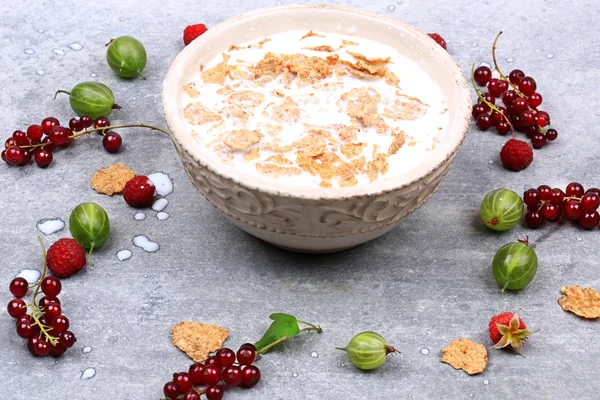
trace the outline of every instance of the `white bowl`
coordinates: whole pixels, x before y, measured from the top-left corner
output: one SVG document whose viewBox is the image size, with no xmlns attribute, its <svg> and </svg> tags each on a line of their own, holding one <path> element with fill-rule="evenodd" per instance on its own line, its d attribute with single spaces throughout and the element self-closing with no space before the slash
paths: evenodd
<svg viewBox="0 0 600 400">
<path fill-rule="evenodd" d="M 176 58 L 168 71 L 163 88 L 163 106 L 174 144 L 193 183 L 203 196 L 243 230 L 274 245 L 291 250 L 305 252 L 331 252 L 350 248 L 385 234 L 393 228 L 407 215 L 425 203 L 433 193 L 450 166 L 467 132 L 471 111 L 471 97 L 465 78 L 461 70 L 448 53 L 426 35 L 413 27 L 394 19 L 354 9 L 334 6 L 296 5 L 259 10 L 231 18 L 213 27 L 186 47 Z M 206 63 L 227 49 L 231 44 L 249 41 L 288 30 L 313 30 L 326 33 L 345 33 L 378 41 L 392 47 L 415 62 L 437 82 L 447 99 L 450 121 L 446 137 L 427 158 L 406 173 L 363 185 L 330 189 L 299 187 L 286 182 L 277 183 L 224 163 L 209 149 L 199 150 L 192 145 L 192 139 L 184 122 L 181 89 L 197 73 L 198 65 Z"/>
</svg>

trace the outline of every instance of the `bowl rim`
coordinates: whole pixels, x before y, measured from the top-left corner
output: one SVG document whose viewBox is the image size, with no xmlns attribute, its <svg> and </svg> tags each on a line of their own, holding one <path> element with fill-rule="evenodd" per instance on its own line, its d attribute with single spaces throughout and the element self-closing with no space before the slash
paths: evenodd
<svg viewBox="0 0 600 400">
<path fill-rule="evenodd" d="M 277 196 L 293 197 L 309 200 L 321 200 L 325 199 L 344 200 L 365 197 L 372 197 L 391 192 L 407 187 L 425 178 L 439 168 L 458 151 L 467 134 L 470 122 L 472 102 L 470 91 L 463 71 L 449 53 L 424 33 L 410 25 L 394 18 L 350 7 L 331 5 L 288 5 L 253 10 L 227 19 L 219 23 L 184 48 L 176 57 L 169 69 L 163 83 L 162 98 L 163 111 L 170 130 L 172 140 L 178 144 L 181 149 L 202 166 L 220 176 L 246 188 Z M 425 43 L 429 43 L 436 57 L 440 57 L 440 65 L 449 69 L 460 95 L 456 102 L 465 104 L 457 109 L 461 111 L 451 121 L 451 126 L 455 128 L 448 131 L 446 137 L 441 144 L 448 148 L 444 154 L 439 148 L 425 158 L 429 165 L 409 180 L 402 174 L 351 187 L 326 188 L 291 185 L 285 182 L 262 178 L 238 168 L 230 167 L 215 157 L 199 157 L 198 152 L 190 148 L 186 141 L 179 138 L 192 138 L 187 134 L 187 130 L 177 111 L 170 113 L 167 105 L 172 99 L 171 95 L 181 93 L 180 74 L 178 70 L 185 69 L 188 60 L 196 55 L 205 42 L 218 35 L 230 25 L 263 16 L 289 11 L 293 10 L 312 10 L 316 12 L 328 11 L 357 14 L 367 19 L 373 19 L 393 25 L 419 38 Z"/>
</svg>

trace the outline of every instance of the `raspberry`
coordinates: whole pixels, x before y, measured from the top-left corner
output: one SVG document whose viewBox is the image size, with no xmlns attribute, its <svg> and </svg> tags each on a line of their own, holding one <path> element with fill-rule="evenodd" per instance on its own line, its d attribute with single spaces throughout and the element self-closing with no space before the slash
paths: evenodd
<svg viewBox="0 0 600 400">
<path fill-rule="evenodd" d="M 184 30 L 183 39 L 184 43 L 186 46 L 190 43 L 195 39 L 207 31 L 207 27 L 203 24 L 194 24 L 196 25 L 191 25 L 187 26 Z"/>
<path fill-rule="evenodd" d="M 435 33 L 429 33 L 428 36 L 430 37 L 439 44 L 442 48 L 446 50 L 447 47 L 446 42 L 439 34 Z"/>
<path fill-rule="evenodd" d="M 67 238 L 63 238 L 54 243 L 47 251 L 47 266 L 54 275 L 58 277 L 68 277 L 74 274 L 83 268 L 86 263 L 86 253 L 82 246 L 78 242 L 73 239 Z"/>
<path fill-rule="evenodd" d="M 136 176 L 128 181 L 125 186 L 123 192 L 123 196 L 127 204 L 133 207 L 140 208 L 149 207 L 153 202 L 155 194 L 155 186 L 149 178 L 145 176 Z"/>
<path fill-rule="evenodd" d="M 523 170 L 529 166 L 533 159 L 533 151 L 530 145 L 523 141 L 515 139 L 509 139 L 501 150 L 500 157 L 502 163 L 506 169 L 517 171 Z"/>
</svg>

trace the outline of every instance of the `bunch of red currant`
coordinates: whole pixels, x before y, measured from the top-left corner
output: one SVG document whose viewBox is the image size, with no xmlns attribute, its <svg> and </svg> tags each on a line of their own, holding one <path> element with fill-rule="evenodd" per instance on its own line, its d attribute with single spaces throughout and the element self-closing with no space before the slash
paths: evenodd
<svg viewBox="0 0 600 400">
<path fill-rule="evenodd" d="M 573 182 L 568 185 L 565 192 L 558 188 L 552 188 L 546 185 L 539 186 L 537 189 L 529 189 L 524 192 L 523 200 L 529 209 L 525 217 L 525 221 L 528 227 L 532 228 L 536 228 L 543 224 L 544 221 L 557 222 L 564 213 L 567 219 L 577 221 L 581 227 L 588 229 L 592 229 L 599 225 L 600 219 L 600 215 L 597 211 L 600 205 L 600 189 L 592 188 L 585 191 L 583 186 L 579 183 Z"/>
<path fill-rule="evenodd" d="M 57 296 L 61 292 L 62 286 L 61 281 L 55 276 L 44 276 L 37 285 L 31 303 L 27 304 L 22 299 L 27 293 L 29 288 L 28 283 L 24 278 L 18 277 L 13 279 L 10 284 L 10 291 L 16 297 L 9 302 L 7 309 L 10 316 L 16 319 L 16 331 L 19 336 L 27 340 L 27 347 L 33 356 L 45 356 L 50 355 L 54 357 L 60 356 L 76 342 L 76 336 L 69 330 L 69 319 L 63 315 L 60 301 Z M 40 288 L 44 295 L 36 305 L 35 301 Z M 28 315 L 28 307 L 31 311 Z"/>
<path fill-rule="evenodd" d="M 542 95 L 537 92 L 537 85 L 535 79 L 525 75 L 523 71 L 516 69 L 512 70 L 507 77 L 500 70 L 496 62 L 495 51 L 497 41 L 502 31 L 495 39 L 492 51 L 492 55 L 494 63 L 494 69 L 500 77 L 492 77 L 492 70 L 486 66 L 480 66 L 473 71 L 473 81 L 478 85 L 483 87 L 487 86 L 487 92 L 483 92 L 475 86 L 479 98 L 478 103 L 473 106 L 472 114 L 479 129 L 486 131 L 493 126 L 498 134 L 505 135 L 513 129 L 527 134 L 534 148 L 538 149 L 543 147 L 547 141 L 554 141 L 558 136 L 557 130 L 551 128 L 547 128 L 550 124 L 550 118 L 548 113 L 537 109 L 542 103 Z M 496 106 L 496 98 L 500 98 L 504 106 Z"/>
<path fill-rule="evenodd" d="M 122 142 L 121 136 L 116 132 L 103 129 L 111 126 L 108 118 L 100 117 L 93 121 L 87 114 L 78 118 L 74 117 L 69 122 L 69 128 L 61 126 L 57 118 L 51 117 L 45 118 L 40 125 L 30 125 L 25 132 L 17 129 L 5 142 L 5 148 L 1 153 L 2 160 L 13 166 L 24 166 L 30 164 L 32 157 L 39 168 L 47 168 L 52 162 L 55 149 L 68 147 L 74 139 L 82 135 L 96 131 L 103 135 L 103 147 L 110 153 L 114 153 L 120 149 Z M 93 126 L 93 129 L 87 130 Z"/>
<path fill-rule="evenodd" d="M 253 344 L 245 343 L 238 349 L 237 354 L 229 348 L 219 349 L 214 356 L 209 357 L 202 363 L 196 363 L 191 365 L 188 372 L 173 373 L 173 380 L 165 384 L 163 391 L 167 399 L 200 400 L 203 393 L 207 400 L 222 400 L 225 387 L 240 386 L 246 388 L 251 388 L 259 382 L 261 376 L 260 371 L 256 366 L 252 365 L 256 357 L 256 350 Z"/>
</svg>

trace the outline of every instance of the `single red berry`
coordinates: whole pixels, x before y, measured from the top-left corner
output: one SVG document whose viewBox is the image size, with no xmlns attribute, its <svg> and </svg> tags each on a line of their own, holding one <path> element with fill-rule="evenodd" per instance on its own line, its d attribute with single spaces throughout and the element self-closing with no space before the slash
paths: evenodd
<svg viewBox="0 0 600 400">
<path fill-rule="evenodd" d="M 31 337 L 33 330 L 31 324 L 28 322 L 18 322 L 16 326 L 16 331 L 18 336 L 22 338 L 27 339 Z"/>
<path fill-rule="evenodd" d="M 4 149 L 0 154 L 0 156 L 2 160 L 2 161 L 7 162 L 6 155 L 6 149 Z"/>
<path fill-rule="evenodd" d="M 39 307 L 45 308 L 46 307 L 51 303 L 61 304 L 59 299 L 57 298 L 45 296 L 42 296 L 38 302 Z"/>
<path fill-rule="evenodd" d="M 215 355 L 216 365 L 221 368 L 225 368 L 233 365 L 236 359 L 236 355 L 234 351 L 228 348 L 219 349 Z"/>
<path fill-rule="evenodd" d="M 518 84 L 519 89 L 524 95 L 529 96 L 535 93 L 537 86 L 535 80 L 531 77 L 526 76 L 521 79 Z"/>
<path fill-rule="evenodd" d="M 556 130 L 554 129 L 548 129 L 546 132 L 546 139 L 549 141 L 553 141 L 557 139 L 558 135 Z"/>
<path fill-rule="evenodd" d="M 242 344 L 240 347 L 240 349 L 245 348 L 249 348 L 253 350 L 254 351 L 256 351 L 256 348 L 254 344 L 250 343 L 247 342 L 247 343 Z"/>
<path fill-rule="evenodd" d="M 69 277 L 83 268 L 86 264 L 86 253 L 82 246 L 76 241 L 70 238 L 63 238 L 51 245 L 47 252 L 47 266 L 54 275 L 58 277 Z"/>
<path fill-rule="evenodd" d="M 526 325 L 518 315 L 517 313 L 505 312 L 493 317 L 492 318 L 489 323 L 489 335 L 491 340 L 494 344 L 493 348 L 497 349 L 511 347 L 518 352 L 523 346 L 523 342 L 534 332 L 527 329 Z"/>
<path fill-rule="evenodd" d="M 544 127 L 548 125 L 549 124 L 549 120 L 547 116 L 547 114 L 543 114 L 539 113 L 538 114 L 535 119 L 536 124 L 540 127 Z"/>
<path fill-rule="evenodd" d="M 50 352 L 51 345 L 47 342 L 44 340 L 38 340 L 35 346 L 35 351 L 37 355 L 42 357 L 47 356 Z"/>
<path fill-rule="evenodd" d="M 110 153 L 114 153 L 118 151 L 122 144 L 122 137 L 118 133 L 113 131 L 110 131 L 104 135 L 102 143 L 106 151 Z"/>
<path fill-rule="evenodd" d="M 221 381 L 222 377 L 222 372 L 220 368 L 216 366 L 210 365 L 212 366 L 205 366 L 203 373 L 203 377 L 202 381 L 204 385 L 217 385 Z"/>
<path fill-rule="evenodd" d="M 79 118 L 79 120 L 84 128 L 88 128 L 92 126 L 93 125 L 93 121 L 91 117 L 87 115 L 81 115 Z"/>
<path fill-rule="evenodd" d="M 50 333 L 54 336 L 56 336 L 61 333 L 68 331 L 70 323 L 69 319 L 65 316 L 61 315 L 55 317 L 52 321 L 51 326 L 52 326 L 52 330 Z"/>
<path fill-rule="evenodd" d="M 67 349 L 66 348 L 61 346 L 59 344 L 55 346 L 51 346 L 50 352 L 50 356 L 55 357 L 59 357 L 65 353 Z"/>
<path fill-rule="evenodd" d="M 537 189 L 540 195 L 540 200 L 545 201 L 550 201 L 552 198 L 552 189 L 550 186 L 546 185 L 540 185 Z"/>
<path fill-rule="evenodd" d="M 61 125 L 60 124 L 57 118 L 51 117 L 47 117 L 42 121 L 41 126 L 44 134 L 49 135 L 49 134 L 53 127 Z"/>
<path fill-rule="evenodd" d="M 561 212 L 560 208 L 556 205 L 552 203 L 545 203 L 541 210 L 543 217 L 550 222 L 557 222 L 560 217 L 560 212 Z"/>
<path fill-rule="evenodd" d="M 501 135 L 505 135 L 510 132 L 511 128 L 509 124 L 509 123 L 504 120 L 496 123 L 495 127 L 498 134 Z"/>
<path fill-rule="evenodd" d="M 584 194 L 582 198 L 581 199 L 581 205 L 584 211 L 588 212 L 592 212 L 596 210 L 597 210 L 600 205 L 600 198 L 597 193 L 590 192 L 585 194 Z"/>
<path fill-rule="evenodd" d="M 45 145 L 42 148 L 47 150 L 51 152 L 57 147 L 53 144 L 48 136 L 47 136 L 42 139 L 41 143 Z"/>
<path fill-rule="evenodd" d="M 532 111 L 528 110 L 524 110 L 520 115 L 523 121 L 524 126 L 531 126 L 535 124 L 536 120 L 536 119 Z"/>
<path fill-rule="evenodd" d="M 69 123 L 69 127 L 72 131 L 77 132 L 79 132 L 83 130 L 84 128 L 83 123 L 82 123 L 80 118 L 74 117 L 70 119 Z"/>
<path fill-rule="evenodd" d="M 475 119 L 479 116 L 488 112 L 491 109 L 485 104 L 479 104 L 473 106 L 472 115 Z"/>
<path fill-rule="evenodd" d="M 177 385 L 173 382 L 169 382 L 167 383 L 166 383 L 163 389 L 163 393 L 167 398 L 172 400 L 176 399 L 180 395 L 180 391 Z"/>
<path fill-rule="evenodd" d="M 527 168 L 533 160 L 533 149 L 526 142 L 515 139 L 509 139 L 502 148 L 500 155 L 501 161 L 504 167 L 510 170 L 517 171 Z"/>
<path fill-rule="evenodd" d="M 62 313 L 62 309 L 60 305 L 56 303 L 50 303 L 44 310 L 46 317 L 50 320 L 48 321 L 53 321 L 54 318 L 61 315 Z"/>
<path fill-rule="evenodd" d="M 477 118 L 477 122 L 476 123 L 479 129 L 483 131 L 487 131 L 491 126 L 492 124 L 492 120 L 489 114 L 482 114 Z"/>
<path fill-rule="evenodd" d="M 202 383 L 204 369 L 204 365 L 200 363 L 195 363 L 190 366 L 188 373 L 193 385 L 201 385 Z"/>
<path fill-rule="evenodd" d="M 60 345 L 66 348 L 69 348 L 73 346 L 76 341 L 76 338 L 74 334 L 70 331 L 66 331 L 58 335 Z"/>
<path fill-rule="evenodd" d="M 237 353 L 237 359 L 239 364 L 244 365 L 250 365 L 255 361 L 256 355 L 255 351 L 253 348 L 246 346 L 247 347 L 241 346 Z"/>
<path fill-rule="evenodd" d="M 13 299 L 8 303 L 7 310 L 9 315 L 14 318 L 17 319 L 23 316 L 27 313 L 26 303 L 21 299 Z"/>
<path fill-rule="evenodd" d="M 195 39 L 207 31 L 207 27 L 203 24 L 197 24 L 193 25 L 190 25 L 185 28 L 183 34 L 183 39 L 184 43 L 186 46 L 190 43 Z"/>
<path fill-rule="evenodd" d="M 16 146 L 16 142 L 14 138 L 12 136 L 8 138 L 7 138 L 5 142 L 5 148 L 8 149 L 9 147 Z"/>
<path fill-rule="evenodd" d="M 45 168 L 49 166 L 52 162 L 53 160 L 53 155 L 52 151 L 48 150 L 46 147 L 40 149 L 35 152 L 34 159 L 39 168 Z"/>
<path fill-rule="evenodd" d="M 514 70 L 512 70 L 509 74 L 509 80 L 512 84 L 517 85 L 518 85 L 521 79 L 525 77 L 525 75 L 523 71 L 516 69 Z"/>
<path fill-rule="evenodd" d="M 67 128 L 65 128 L 61 126 L 54 126 L 51 130 L 49 134 L 50 141 L 56 145 L 62 145 L 67 143 L 69 139 L 69 134 Z"/>
<path fill-rule="evenodd" d="M 477 68 L 476 68 L 474 72 L 474 79 L 479 86 L 486 86 L 490 80 L 492 76 L 492 73 L 489 67 L 485 66 L 481 66 Z"/>
<path fill-rule="evenodd" d="M 49 326 L 51 322 L 46 314 L 43 314 L 38 318 L 40 323 L 41 324 L 45 326 Z"/>
<path fill-rule="evenodd" d="M 495 78 L 491 78 L 493 79 L 490 79 L 487 86 L 488 90 L 494 97 L 498 97 L 507 90 L 509 86 L 507 82 L 501 79 Z"/>
<path fill-rule="evenodd" d="M 27 136 L 31 139 L 32 143 L 39 143 L 41 140 L 44 133 L 43 130 L 42 126 L 35 124 L 34 125 L 30 125 L 27 129 Z"/>
<path fill-rule="evenodd" d="M 600 197 L 600 189 L 596 188 L 591 188 L 587 189 L 585 193 L 595 193 L 599 195 Z"/>
<path fill-rule="evenodd" d="M 12 147 L 7 148 L 5 154 L 6 162 L 11 165 L 15 166 L 19 166 L 23 163 L 25 159 L 25 155 L 24 150 L 19 147 L 15 146 L 10 146 Z"/>
<path fill-rule="evenodd" d="M 180 392 L 184 393 L 192 389 L 193 384 L 187 372 L 180 372 L 182 373 L 177 373 L 174 377 L 173 382 L 178 385 Z"/>
<path fill-rule="evenodd" d="M 30 165 L 32 157 L 32 153 L 31 150 L 27 149 L 24 149 L 23 152 L 23 161 L 18 165 L 23 166 Z"/>
<path fill-rule="evenodd" d="M 254 387 L 260 380 L 261 375 L 260 371 L 257 367 L 253 365 L 248 365 L 250 366 L 245 366 L 242 370 L 242 381 L 241 386 L 248 388 Z"/>
<path fill-rule="evenodd" d="M 242 369 L 238 366 L 229 366 L 223 370 L 223 379 L 224 383 L 228 386 L 236 386 L 240 384 L 242 379 Z"/>
<path fill-rule="evenodd" d="M 184 400 L 199 400 L 201 399 L 199 394 L 194 390 L 191 390 L 184 394 L 183 399 Z"/>
<path fill-rule="evenodd" d="M 10 283 L 9 288 L 10 292 L 17 298 L 21 298 L 27 294 L 29 284 L 28 284 L 27 280 L 21 277 L 18 277 L 13 279 Z"/>
<path fill-rule="evenodd" d="M 74 134 L 72 130 L 68 128 L 65 128 L 66 132 L 66 141 L 60 144 L 57 145 L 62 148 L 66 148 L 70 146 L 74 141 L 74 138 L 72 137 Z"/>
<path fill-rule="evenodd" d="M 123 192 L 123 196 L 126 203 L 133 207 L 140 208 L 149 207 L 153 202 L 155 194 L 155 186 L 149 178 L 145 176 L 136 176 L 128 181 L 125 186 Z"/>
<path fill-rule="evenodd" d="M 205 367 L 208 366 L 216 366 L 216 360 L 214 356 L 209 356 L 204 362 Z"/>
<path fill-rule="evenodd" d="M 533 207 L 537 207 L 541 199 L 540 193 L 535 189 L 531 188 L 524 192 L 523 198 L 523 202 L 529 207 L 531 208 Z"/>
<path fill-rule="evenodd" d="M 540 133 L 536 134 L 531 137 L 531 141 L 533 148 L 538 149 L 542 148 L 546 143 L 546 136 Z"/>
<path fill-rule="evenodd" d="M 502 113 L 495 110 L 491 112 L 490 116 L 492 125 L 495 126 L 496 126 L 498 122 L 505 121 L 504 117 Z"/>
<path fill-rule="evenodd" d="M 484 100 L 492 104 L 495 104 L 495 98 L 492 94 L 488 92 L 485 92 L 481 95 L 482 99 L 480 99 L 480 103 L 486 103 L 482 100 Z"/>
<path fill-rule="evenodd" d="M 62 286 L 61 280 L 54 276 L 47 276 L 42 280 L 41 287 L 42 290 L 45 295 L 51 297 L 56 297 L 61 292 Z"/>
<path fill-rule="evenodd" d="M 561 189 L 557 188 L 553 188 L 551 191 L 551 196 L 550 201 L 559 207 L 562 206 L 564 200 L 565 194 Z"/>
<path fill-rule="evenodd" d="M 205 395 L 206 395 L 207 400 L 220 400 L 223 398 L 224 392 L 222 388 L 218 386 L 211 386 L 207 387 Z"/>
<path fill-rule="evenodd" d="M 103 117 L 98 117 L 94 122 L 94 127 L 95 129 L 100 128 L 104 128 L 110 126 L 110 122 L 107 118 Z M 98 134 L 102 134 L 106 133 L 106 130 L 101 130 L 97 131 Z"/>
<path fill-rule="evenodd" d="M 567 187 L 565 192 L 566 192 L 567 197 L 572 197 L 581 198 L 585 193 L 584 188 L 581 184 L 576 182 L 571 182 Z"/>
<path fill-rule="evenodd" d="M 445 50 L 447 49 L 447 45 L 445 40 L 442 37 L 442 36 L 436 33 L 430 33 L 427 35 L 431 38 L 439 45 Z"/>
<path fill-rule="evenodd" d="M 600 221 L 600 215 L 597 211 L 589 212 L 582 211 L 582 213 L 578 221 L 580 225 L 581 226 L 586 229 L 592 229 L 598 226 L 598 225 Z"/>
<path fill-rule="evenodd" d="M 508 107 L 515 99 L 519 97 L 516 91 L 511 89 L 504 92 L 501 97 L 504 104 Z"/>
<path fill-rule="evenodd" d="M 520 97 L 518 97 L 511 103 L 508 110 L 514 114 L 519 114 L 526 110 L 528 108 L 528 104 L 526 100 Z"/>
<path fill-rule="evenodd" d="M 564 208 L 564 212 L 567 218 L 571 220 L 577 220 L 581 215 L 583 211 L 581 204 L 581 202 L 577 200 L 572 199 L 567 201 Z"/>
<path fill-rule="evenodd" d="M 528 102 L 531 107 L 538 107 L 542 104 L 543 98 L 540 93 L 535 92 L 537 93 L 532 93 L 528 98 Z"/>
<path fill-rule="evenodd" d="M 31 335 L 28 340 L 27 343 L 27 348 L 32 355 L 37 356 L 35 349 L 37 345 L 37 342 L 41 340 L 37 335 Z"/>
<path fill-rule="evenodd" d="M 14 140 L 16 145 L 22 147 L 31 145 L 31 140 L 24 131 L 20 130 L 15 130 L 17 131 L 14 131 L 12 136 Z"/>
</svg>

